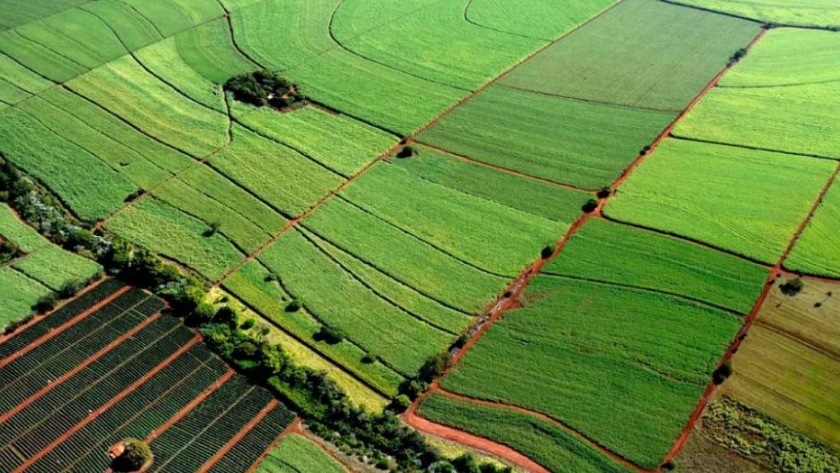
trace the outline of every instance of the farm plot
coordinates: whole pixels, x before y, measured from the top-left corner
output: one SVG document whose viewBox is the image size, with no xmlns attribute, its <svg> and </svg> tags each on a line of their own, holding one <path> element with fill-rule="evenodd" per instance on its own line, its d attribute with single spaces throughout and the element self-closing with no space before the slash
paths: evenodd
<svg viewBox="0 0 840 473">
<path fill-rule="evenodd" d="M 315 160 L 323 166 L 346 177 L 356 174 L 366 165 L 389 150 L 397 143 L 397 138 L 376 128 L 344 115 L 333 114 L 313 106 L 308 106 L 289 112 L 281 113 L 271 110 L 233 103 L 232 107 L 234 116 L 239 123 L 258 134 L 287 145 Z"/>
<path fill-rule="evenodd" d="M 323 1 L 279 4 L 275 2 L 261 2 L 234 12 L 231 17 L 237 42 L 247 54 L 265 68 L 283 71 L 302 87 L 308 97 L 395 133 L 408 134 L 418 128 L 465 95 L 465 91 L 443 86 L 373 62 L 342 49 L 329 35 L 329 23 L 336 5 L 334 0 Z M 300 22 L 285 28 L 275 28 L 289 17 L 300 18 Z"/>
<path fill-rule="evenodd" d="M 168 37 L 194 26 L 223 16 L 224 12 L 220 4 L 216 2 L 208 2 L 201 0 L 173 0 L 149 2 L 142 0 L 120 0 L 124 3 L 129 5 L 151 22 L 162 37 Z"/>
<path fill-rule="evenodd" d="M 738 0 L 722 2 L 715 0 L 674 0 L 678 3 L 715 11 L 741 16 L 763 22 L 800 26 L 809 26 L 824 27 L 840 25 L 840 14 L 837 10 L 837 5 L 831 0 L 788 0 L 782 4 L 774 0 Z"/>
<path fill-rule="evenodd" d="M 345 337 L 367 352 L 377 354 L 385 365 L 406 376 L 413 375 L 430 356 L 443 350 L 455 338 L 450 334 L 435 328 L 375 294 L 357 279 L 342 268 L 298 230 L 294 230 L 261 254 L 259 260 L 278 276 L 285 290 L 296 299 L 323 324 L 337 330 L 342 336 L 325 338 L 340 340 Z"/>
<path fill-rule="evenodd" d="M 767 263 L 776 262 L 826 183 L 835 165 L 831 161 L 709 144 L 672 140 L 662 142 L 654 154 L 638 168 L 607 207 L 604 212 L 612 218 L 684 236 Z M 669 187 L 662 183 L 675 183 Z"/>
<path fill-rule="evenodd" d="M 420 239 L 465 262 L 494 274 L 505 276 L 516 276 L 529 264 L 535 260 L 543 247 L 554 241 L 568 228 L 568 224 L 553 221 L 463 193 L 419 178 L 395 166 L 379 166 L 372 169 L 340 194 L 343 199 Z"/>
<path fill-rule="evenodd" d="M 576 101 L 497 86 L 493 86 L 460 107 L 419 136 L 420 141 L 487 163 L 558 182 L 592 190 L 607 186 L 636 158 L 643 147 L 651 143 L 674 118 L 676 113 L 645 110 Z"/>
<path fill-rule="evenodd" d="M 119 207 L 137 188 L 129 180 L 91 153 L 54 133 L 36 118 L 20 109 L 4 110 L 0 124 L 0 140 L 3 144 L 3 154 L 10 161 L 46 185 L 60 197 L 79 218 L 93 222 L 109 214 Z M 83 184 L 95 182 L 96 186 Z"/>
<path fill-rule="evenodd" d="M 214 281 L 221 277 L 226 271 L 244 258 L 243 254 L 223 235 L 213 230 L 210 223 L 203 222 L 155 198 L 146 198 L 140 202 L 116 214 L 106 222 L 106 228 L 115 233 L 152 251 L 190 267 L 206 278 Z"/>
<path fill-rule="evenodd" d="M 1 0 L 0 7 L 4 13 L 0 21 L 0 29 L 8 29 L 58 13 L 63 10 L 75 7 L 89 2 L 91 0 L 50 0 L 35 2 L 28 2 L 22 4 L 15 0 Z"/>
<path fill-rule="evenodd" d="M 840 229 L 840 184 L 835 183 L 829 190 L 824 200 L 791 252 L 785 263 L 786 267 L 798 271 L 827 276 L 840 277 L 840 253 L 837 240 L 835 236 Z"/>
<path fill-rule="evenodd" d="M 283 438 L 256 470 L 256 473 L 346 473 L 344 467 L 328 455 L 315 444 L 304 437 L 296 434 L 292 434 Z"/>
<path fill-rule="evenodd" d="M 325 195 L 343 182 L 344 178 L 294 150 L 236 125 L 233 129 L 233 143 L 217 155 L 210 158 L 209 163 L 228 178 L 237 183 L 286 216 L 295 216 L 299 215 L 315 204 Z"/>
<path fill-rule="evenodd" d="M 506 86 L 592 101 L 676 111 L 682 110 L 726 64 L 735 51 L 746 46 L 759 32 L 759 25 L 751 22 L 652 0 L 628 0 L 620 4 L 591 23 L 571 34 L 504 78 L 500 83 Z"/>
<path fill-rule="evenodd" d="M 35 119 L 43 126 L 48 128 L 50 132 L 94 156 L 130 181 L 139 188 L 150 188 L 159 184 L 171 175 L 168 171 L 127 146 L 112 138 L 106 134 L 40 97 L 34 97 L 17 107 L 17 109 L 25 112 Z"/>
<path fill-rule="evenodd" d="M 42 298 L 52 293 L 52 291 L 40 283 L 9 267 L 0 267 L 0 295 L 4 302 L 0 308 L 0 328 L 4 329 L 12 323 L 25 317 L 32 312 L 32 307 Z"/>
<path fill-rule="evenodd" d="M 201 76 L 217 84 L 223 84 L 228 78 L 260 68 L 238 50 L 231 37 L 228 20 L 221 18 L 191 29 L 179 34 L 174 37 L 175 47 L 180 58 Z"/>
<path fill-rule="evenodd" d="M 799 85 L 832 81 L 840 81 L 840 35 L 832 32 L 818 31 L 789 28 L 771 29 L 760 42 L 739 62 L 738 66 L 729 71 L 719 83 L 720 87 L 769 87 Z"/>
<path fill-rule="evenodd" d="M 58 53 L 23 36 L 13 30 L 0 32 L 0 52 L 13 59 L 28 69 L 45 78 L 54 82 L 64 82 L 89 70 L 85 67 L 63 56 Z"/>
<path fill-rule="evenodd" d="M 404 378 L 392 369 L 380 363 L 366 363 L 362 361 L 368 352 L 346 338 L 342 341 L 332 340 L 327 344 L 323 339 L 323 324 L 304 307 L 295 312 L 285 310 L 293 299 L 277 281 L 278 277 L 258 261 L 250 261 L 223 282 L 223 287 L 232 293 L 250 308 L 257 312 L 267 321 L 291 335 L 295 339 L 326 360 L 339 366 L 377 392 L 391 396 L 396 395 L 398 385 Z"/>
<path fill-rule="evenodd" d="M 588 199 L 592 198 L 592 194 L 565 188 L 525 177 L 510 174 L 428 149 L 421 149 L 418 155 L 411 159 L 395 159 L 387 162 L 406 170 L 421 178 L 467 194 L 485 199 L 538 216 L 569 224 L 575 221 L 581 213 L 581 208 Z"/>
<path fill-rule="evenodd" d="M 533 39 L 480 27 L 468 22 L 463 14 L 469 0 L 435 3 L 419 10 L 413 14 L 385 23 L 380 27 L 360 35 L 358 27 L 352 22 L 341 22 L 343 9 L 339 8 L 331 31 L 337 41 L 346 49 L 384 65 L 430 81 L 466 90 L 473 90 L 514 65 L 521 59 L 545 44 L 545 40 Z"/>
<path fill-rule="evenodd" d="M 840 100 L 835 99 L 840 93 L 840 82 L 781 87 L 741 88 L 714 88 L 674 130 L 674 136 L 704 141 L 731 144 L 754 148 L 840 159 Z"/>
<path fill-rule="evenodd" d="M 0 109 L 4 108 L 9 105 L 14 105 L 34 94 L 40 93 L 51 87 L 53 83 L 45 79 L 21 65 L 5 55 L 0 54 L 0 95 Z"/>
<path fill-rule="evenodd" d="M 546 40 L 552 40 L 582 23 L 613 4 L 614 0 L 564 0 L 559 3 L 548 0 L 529 0 L 513 3 L 502 0 L 476 0 L 469 4 L 465 14 L 467 20 L 482 27 L 528 37 Z"/>
<path fill-rule="evenodd" d="M 559 256 L 543 268 L 543 273 L 547 274 L 601 281 L 665 292 L 713 304 L 746 314 L 750 311 L 768 275 L 768 270 L 733 256 L 673 238 L 647 231 L 594 218 L 580 229 L 568 242 Z"/>
<path fill-rule="evenodd" d="M 653 468 L 658 465 L 682 429 L 709 381 L 716 364 L 741 325 L 740 318 L 713 309 L 672 297 L 600 284 L 541 276 L 530 283 L 522 301 L 526 308 L 511 313 L 497 322 L 440 383 L 444 389 L 470 396 L 524 407 L 554 417 L 602 445 L 643 467 Z"/>
<path fill-rule="evenodd" d="M 840 424 L 840 405 L 834 388 L 840 380 L 840 359 L 837 355 L 840 345 L 837 337 L 840 332 L 840 304 L 833 295 L 838 289 L 837 285 L 813 280 L 806 280 L 804 291 L 795 296 L 785 296 L 778 287 L 773 288 L 770 296 L 762 308 L 758 320 L 732 361 L 735 373 L 722 387 L 724 393 L 743 403 L 768 415 L 793 429 L 839 450 L 840 440 L 837 435 Z"/>
<path fill-rule="evenodd" d="M 228 117 L 224 114 L 193 102 L 147 71 L 133 57 L 124 57 L 100 67 L 73 80 L 67 86 L 120 116 L 144 132 L 195 157 L 205 156 L 222 147 L 227 140 Z"/>
<path fill-rule="evenodd" d="M 374 271 L 361 269 L 372 274 L 377 272 L 403 284 L 428 299 L 436 301 L 461 313 L 475 315 L 484 309 L 489 301 L 499 294 L 509 282 L 509 278 L 495 276 L 457 259 L 419 239 L 340 199 L 333 199 L 318 209 L 303 225 L 308 230 L 339 248 L 345 253 L 371 266 Z M 438 309 L 427 314 L 449 313 Z M 440 320 L 452 320 L 451 316 L 441 315 Z M 421 266 L 416 261 L 424 261 Z M 459 284 L 450 284 L 456 280 Z"/>
<path fill-rule="evenodd" d="M 508 446 L 522 453 L 556 473 L 616 473 L 629 471 L 605 457 L 557 426 L 540 419 L 501 408 L 497 408 L 462 402 L 437 394 L 433 394 L 424 399 L 417 412 L 423 417 L 438 423 L 454 427 Z"/>
<path fill-rule="evenodd" d="M 84 4 L 79 8 L 92 14 L 107 24 L 115 33 L 121 42 L 127 49 L 132 51 L 162 39 L 161 34 L 152 22 L 131 6 L 118 0 L 99 0 Z"/>
</svg>

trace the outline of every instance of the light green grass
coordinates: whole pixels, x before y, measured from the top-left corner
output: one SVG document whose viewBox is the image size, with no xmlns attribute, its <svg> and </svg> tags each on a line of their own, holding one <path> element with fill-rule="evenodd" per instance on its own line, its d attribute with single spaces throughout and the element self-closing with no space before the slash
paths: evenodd
<svg viewBox="0 0 840 473">
<path fill-rule="evenodd" d="M 63 10 L 86 3 L 89 0 L 44 0 L 36 2 L 29 2 L 21 3 L 15 0 L 1 0 L 0 7 L 4 13 L 0 19 L 0 29 L 10 29 L 23 24 L 61 12 Z"/>
<path fill-rule="evenodd" d="M 237 126 L 234 130 L 233 144 L 217 155 L 210 159 L 211 165 L 227 177 L 241 185 L 275 208 L 291 216 L 299 215 L 344 181 L 342 177 L 326 169 L 291 149 Z"/>
<path fill-rule="evenodd" d="M 684 426 L 706 386 L 718 361 L 741 325 L 742 320 L 728 314 L 666 296 L 598 284 L 540 277 L 532 281 L 523 297 L 524 309 L 510 312 L 489 330 L 442 382 L 443 388 L 472 396 L 522 406 L 554 417 L 608 448 L 644 467 L 656 468 Z"/>
<path fill-rule="evenodd" d="M 746 46 L 759 32 L 759 24 L 651 0 L 627 0 L 583 28 L 571 34 L 504 78 L 502 84 L 536 91 L 604 102 L 669 110 L 682 110 L 727 63 L 735 51 Z"/>
<path fill-rule="evenodd" d="M 347 116 L 334 114 L 309 106 L 286 113 L 278 113 L 271 109 L 253 107 L 233 102 L 232 105 L 235 116 L 242 124 L 259 133 L 299 150 L 335 172 L 348 177 L 357 173 L 366 165 L 396 145 L 398 138 Z"/>
<path fill-rule="evenodd" d="M 79 9 L 72 9 L 50 17 L 44 20 L 27 24 L 15 29 L 19 34 L 38 43 L 87 68 L 91 69 L 120 56 L 127 52 L 111 29 L 97 17 L 87 11 Z"/>
<path fill-rule="evenodd" d="M 135 191 L 136 187 L 128 180 L 95 156 L 85 150 L 55 134 L 29 114 L 17 109 L 10 109 L 3 112 L 0 122 L 0 139 L 5 157 L 33 177 L 45 184 L 63 200 L 83 220 L 94 221 L 109 214 L 121 206 L 126 197 Z"/>
<path fill-rule="evenodd" d="M 666 140 L 633 174 L 606 208 L 604 213 L 614 218 L 688 237 L 767 263 L 776 262 L 826 183 L 835 164 L 831 161 L 677 140 Z"/>
<path fill-rule="evenodd" d="M 840 94 L 840 82 L 832 83 L 770 88 L 717 88 L 712 90 L 675 129 L 675 136 L 755 147 L 793 153 L 799 153 L 840 159 L 840 100 L 835 100 Z"/>
<path fill-rule="evenodd" d="M 3 302 L 0 306 L 0 329 L 5 329 L 8 325 L 29 315 L 32 311 L 32 307 L 37 303 L 39 299 L 52 293 L 49 289 L 34 280 L 11 268 L 4 267 L 0 269 L 0 298 Z"/>
<path fill-rule="evenodd" d="M 808 273 L 836 277 L 840 277 L 840 242 L 836 237 L 840 231 L 840 185 L 835 182 L 829 190 L 824 200 L 791 252 L 784 266 L 791 269 Z"/>
<path fill-rule="evenodd" d="M 88 70 L 86 67 L 70 60 L 47 48 L 27 38 L 13 30 L 0 32 L 0 52 L 14 59 L 25 67 L 55 82 L 64 82 Z"/>
<path fill-rule="evenodd" d="M 304 437 L 296 434 L 292 434 L 283 438 L 258 468 L 256 473 L 346 473 L 345 469 L 315 444 Z"/>
<path fill-rule="evenodd" d="M 765 87 L 831 81 L 840 81 L 840 35 L 834 32 L 818 31 L 789 28 L 771 29 L 739 63 L 739 64 L 725 75 L 719 85 L 727 87 Z"/>
<path fill-rule="evenodd" d="M 593 190 L 609 185 L 636 158 L 643 147 L 649 144 L 667 127 L 676 114 L 581 102 L 494 86 L 481 93 L 419 136 L 420 141 L 484 162 L 559 182 Z"/>
<path fill-rule="evenodd" d="M 14 268 L 54 291 L 59 291 L 64 286 L 69 283 L 87 282 L 102 269 L 97 263 L 55 246 L 49 245 L 13 264 Z M 0 234 L 4 230 L 0 228 Z"/>
<path fill-rule="evenodd" d="M 229 78 L 239 74 L 260 68 L 239 52 L 233 43 L 227 19 L 218 19 L 176 35 L 174 39 L 178 54 L 193 69 L 204 77 L 218 84 L 223 84 Z"/>
<path fill-rule="evenodd" d="M 365 350 L 376 353 L 390 366 L 404 375 L 413 375 L 430 356 L 443 350 L 455 338 L 415 318 L 378 297 L 332 261 L 323 253 L 304 238 L 298 231 L 294 230 L 282 238 L 260 255 L 259 260 L 280 277 L 286 289 L 324 323 L 342 330 L 350 340 Z"/>
<path fill-rule="evenodd" d="M 117 0 L 99 0 L 94 2 L 88 2 L 80 8 L 93 14 L 113 28 L 120 40 L 130 50 L 135 50 L 162 39 L 161 35 L 150 21 L 130 6 Z"/>
<path fill-rule="evenodd" d="M 525 0 L 514 2 L 503 0 L 475 0 L 469 6 L 466 12 L 466 16 L 470 21 L 487 28 L 540 39 L 551 40 L 555 39 L 613 4 L 615 0 L 564 0 L 560 1 L 548 0 Z"/>
<path fill-rule="evenodd" d="M 20 250 L 26 253 L 33 253 L 50 246 L 49 242 L 42 237 L 34 228 L 21 221 L 10 207 L 5 203 L 0 205 L 0 235 L 16 244 Z"/>
<path fill-rule="evenodd" d="M 244 257 L 220 232 L 210 236 L 203 236 L 210 226 L 154 198 L 147 198 L 112 217 L 106 224 L 107 229 L 152 251 L 174 260 L 196 271 L 209 280 L 215 280 L 222 276 L 226 270 L 232 267 Z"/>
<path fill-rule="evenodd" d="M 275 280 L 268 277 L 273 274 L 258 261 L 252 261 L 247 263 L 223 283 L 224 287 L 269 321 L 291 334 L 329 361 L 341 367 L 381 393 L 385 393 L 390 397 L 397 394 L 397 387 L 403 379 L 401 375 L 379 362 L 367 364 L 361 361 L 366 352 L 346 339 L 338 344 L 331 344 L 315 341 L 313 336 L 321 330 L 322 324 L 304 309 L 294 313 L 286 312 L 285 307 L 291 299 Z"/>
<path fill-rule="evenodd" d="M 457 401 L 440 395 L 432 395 L 425 398 L 418 411 L 421 416 L 437 423 L 454 427 L 484 438 L 499 442 L 512 448 L 557 473 L 592 473 L 625 472 L 629 471 L 603 456 L 562 429 L 543 420 L 514 412 Z"/>
<path fill-rule="evenodd" d="M 121 0 L 122 2 L 130 5 L 153 23 L 162 36 L 166 37 L 212 19 L 220 17 L 225 13 L 218 2 L 209 2 L 202 0 L 172 0 L 164 2 L 157 1 L 151 2 L 144 0 Z"/>
<path fill-rule="evenodd" d="M 437 2 L 415 14 L 404 16 L 360 36 L 358 28 L 351 24 L 349 28 L 337 20 L 334 24 L 333 32 L 338 42 L 348 49 L 365 57 L 394 68 L 435 82 L 466 90 L 473 90 L 513 66 L 522 59 L 545 44 L 545 40 L 527 38 L 478 26 L 468 22 L 464 16 L 464 10 L 470 0 Z"/>
<path fill-rule="evenodd" d="M 101 67 L 72 81 L 68 86 L 132 123 L 145 132 L 160 140 L 199 157 L 208 155 L 224 145 L 227 137 L 228 119 L 226 115 L 204 107 L 188 99 L 146 71 L 131 57 L 124 57 Z"/>
<path fill-rule="evenodd" d="M 543 268 L 543 273 L 584 278 L 656 290 L 685 296 L 721 306 L 746 314 L 750 311 L 766 279 L 768 271 L 760 266 L 714 250 L 703 248 L 698 245 L 646 231 L 597 219 L 588 222 L 571 238 L 558 257 Z"/>
<path fill-rule="evenodd" d="M 525 177 L 516 176 L 420 147 L 419 156 L 409 159 L 393 159 L 388 162 L 422 178 L 453 189 L 535 215 L 570 224 L 580 216 L 583 204 L 593 196 L 589 193 L 572 190 Z"/>
<path fill-rule="evenodd" d="M 341 195 L 366 210 L 459 258 L 492 272 L 507 276 L 515 276 L 536 259 L 544 246 L 557 240 L 567 229 L 568 225 L 543 218 L 423 180 L 399 168 L 392 166 L 376 166 L 344 190 Z"/>
<path fill-rule="evenodd" d="M 690 5 L 730 14 L 738 15 L 764 22 L 769 22 L 799 26 L 840 26 L 840 12 L 837 8 L 837 4 L 832 0 L 787 0 L 783 3 L 773 0 L 675 0 L 679 3 Z"/>
<path fill-rule="evenodd" d="M 32 94 L 40 93 L 53 85 L 53 83 L 47 80 L 13 60 L 8 56 L 0 53 L 0 76 L 6 81 Z"/>
<path fill-rule="evenodd" d="M 509 279 L 491 275 L 461 262 L 425 243 L 340 199 L 332 199 L 317 210 L 302 225 L 347 252 L 393 278 L 449 306 L 471 314 L 479 314 L 509 283 Z"/>
</svg>

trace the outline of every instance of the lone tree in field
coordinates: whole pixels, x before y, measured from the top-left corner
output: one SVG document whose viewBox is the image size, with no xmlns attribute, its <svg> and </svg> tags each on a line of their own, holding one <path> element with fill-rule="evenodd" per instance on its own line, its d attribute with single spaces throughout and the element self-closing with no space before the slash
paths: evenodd
<svg viewBox="0 0 840 473">
<path fill-rule="evenodd" d="M 112 461 L 111 467 L 114 472 L 127 473 L 139 471 L 150 464 L 153 458 L 150 447 L 143 441 L 135 439 L 130 439 L 114 446 L 110 454 Z"/>
<path fill-rule="evenodd" d="M 804 283 L 801 279 L 797 277 L 786 282 L 779 287 L 783 294 L 790 296 L 794 296 L 800 293 L 804 288 Z"/>
<path fill-rule="evenodd" d="M 733 374 L 734 371 L 731 362 L 728 361 L 722 365 L 715 370 L 713 374 L 713 381 L 715 385 L 720 385 Z"/>
</svg>

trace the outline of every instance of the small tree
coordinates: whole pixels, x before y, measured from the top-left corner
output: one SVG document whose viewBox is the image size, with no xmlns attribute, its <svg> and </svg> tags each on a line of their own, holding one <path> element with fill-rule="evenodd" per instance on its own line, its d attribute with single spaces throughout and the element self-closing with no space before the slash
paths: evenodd
<svg viewBox="0 0 840 473">
<path fill-rule="evenodd" d="M 598 191 L 597 196 L 600 199 L 604 199 L 608 197 L 612 194 L 612 188 L 608 186 L 604 187 Z"/>
<path fill-rule="evenodd" d="M 429 383 L 444 373 L 444 371 L 448 368 L 452 358 L 448 352 L 444 352 L 432 356 L 427 360 L 421 368 L 418 374 L 419 378 L 425 382 Z"/>
<path fill-rule="evenodd" d="M 215 221 L 210 223 L 209 228 L 204 232 L 203 236 L 207 237 L 211 237 L 215 235 L 220 229 L 221 227 L 221 223 L 217 221 Z"/>
<path fill-rule="evenodd" d="M 139 470 L 152 461 L 153 456 L 150 448 L 145 442 L 138 440 L 131 440 L 125 444 L 125 450 L 121 455 L 113 459 L 111 467 L 114 471 L 123 472 L 134 472 Z"/>
<path fill-rule="evenodd" d="M 549 245 L 544 247 L 541 251 L 541 255 L 542 259 L 547 259 L 551 257 L 554 253 L 555 252 L 555 248 L 553 246 Z"/>
<path fill-rule="evenodd" d="M 734 370 L 730 361 L 728 361 L 722 365 L 715 370 L 713 374 L 713 381 L 715 385 L 720 385 L 733 374 Z"/>
<path fill-rule="evenodd" d="M 285 310 L 286 312 L 293 313 L 299 311 L 302 307 L 302 303 L 297 299 L 293 299 L 286 305 Z"/>
<path fill-rule="evenodd" d="M 418 154 L 416 149 L 412 146 L 405 146 L 398 152 L 397 157 L 400 158 L 409 158 Z"/>
<path fill-rule="evenodd" d="M 794 296 L 800 293 L 804 288 L 804 282 L 799 277 L 789 280 L 780 286 L 782 293 L 788 296 Z"/>
<path fill-rule="evenodd" d="M 590 199 L 583 205 L 582 210 L 586 213 L 591 213 L 596 211 L 599 205 L 599 201 L 595 199 Z"/>
<path fill-rule="evenodd" d="M 411 405 L 411 399 L 407 395 L 403 394 L 398 394 L 392 401 L 389 408 L 395 412 L 400 413 L 405 412 Z"/>
</svg>

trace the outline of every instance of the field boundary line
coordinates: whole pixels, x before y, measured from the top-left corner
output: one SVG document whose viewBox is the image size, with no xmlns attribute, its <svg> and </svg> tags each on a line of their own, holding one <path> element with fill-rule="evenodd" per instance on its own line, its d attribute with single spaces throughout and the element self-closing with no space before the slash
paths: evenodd
<svg viewBox="0 0 840 473">
<path fill-rule="evenodd" d="M 13 354 L 1 360 L 0 361 L 0 369 L 17 359 L 23 356 L 47 341 L 59 335 L 74 325 L 92 314 L 108 305 L 120 296 L 129 291 L 131 287 L 126 285 L 96 304 L 66 322 L 60 326 L 51 330 L 47 333 Z"/>
<path fill-rule="evenodd" d="M 830 358 L 840 364 L 840 355 L 801 336 L 791 332 L 777 325 L 759 318 L 754 325 L 761 327 L 793 342 L 802 345 L 811 350 L 823 356 Z"/>
<path fill-rule="evenodd" d="M 275 449 L 281 440 L 291 433 L 299 431 L 302 420 L 298 415 L 295 420 L 280 433 L 269 445 L 266 449 L 246 471 L 245 473 L 253 473 L 268 456 L 270 455 L 271 451 Z"/>
<path fill-rule="evenodd" d="M 612 183 L 610 194 L 600 199 L 595 209 L 580 216 L 556 244 L 554 252 L 547 258 L 540 259 L 525 269 L 518 279 L 511 284 L 507 292 L 501 296 L 467 333 L 469 339 L 465 345 L 453 354 L 450 365 L 438 379 L 443 377 L 456 366 L 460 360 L 483 336 L 490 327 L 496 323 L 509 308 L 514 306 L 516 301 L 530 282 L 541 270 L 544 265 L 557 257 L 574 234 L 592 218 L 603 217 L 603 210 L 612 197 L 617 193 L 619 188 L 646 159 L 653 154 L 659 145 L 668 138 L 675 127 L 705 96 L 737 62 L 729 64 L 713 77 L 710 81 L 654 140 L 646 151 L 637 156 Z M 761 29 L 745 48 L 747 52 L 766 34 L 767 29 Z M 415 412 L 424 397 L 423 394 L 413 402 L 408 412 Z M 437 379 L 430 386 L 430 390 L 437 389 Z M 837 168 L 840 172 L 840 162 Z"/>
<path fill-rule="evenodd" d="M 751 151 L 758 151 L 796 157 L 803 157 L 830 161 L 835 162 L 840 161 L 840 157 L 833 157 L 817 154 L 804 153 L 780 150 L 771 148 L 761 147 L 742 144 L 725 142 L 685 136 L 676 134 L 671 136 L 672 139 L 691 142 L 706 144 L 743 149 Z"/>
<path fill-rule="evenodd" d="M 793 235 L 784 251 L 768 277 L 763 290 L 759 296 L 751 312 L 738 332 L 735 338 L 723 355 L 717 366 L 718 368 L 729 362 L 738 350 L 741 344 L 746 337 L 750 329 L 757 320 L 767 298 L 778 277 L 784 274 L 783 267 L 790 253 L 822 204 L 829 190 L 837 180 L 840 170 L 840 162 L 838 162 L 835 169 L 818 195 L 808 213 L 804 218 Z M 673 459 L 681 450 L 704 411 L 711 398 L 715 393 L 718 387 L 714 382 L 710 382 L 698 403 L 688 422 L 663 461 L 663 464 Z"/>
<path fill-rule="evenodd" d="M 608 281 L 595 278 L 591 278 L 555 273 L 541 272 L 540 276 L 551 278 L 584 282 L 603 286 L 607 286 L 666 296 L 709 309 L 713 309 L 742 319 L 746 314 L 742 313 L 730 308 L 705 301 L 701 299 L 672 292 L 647 287 Z"/>
<path fill-rule="evenodd" d="M 63 308 L 68 304 L 79 298 L 83 295 L 91 291 L 108 279 L 107 277 L 100 277 L 99 279 L 93 282 L 79 292 L 72 298 L 63 301 L 52 310 L 45 314 L 41 315 L 36 315 L 29 321 L 17 327 L 9 333 L 4 335 L 0 335 L 0 345 L 24 332 L 27 329 L 43 320 Z"/>
<path fill-rule="evenodd" d="M 539 182 L 573 191 L 577 191 L 590 194 L 594 194 L 598 191 L 593 189 L 588 189 L 542 177 L 526 173 L 502 166 L 493 164 L 474 158 L 438 147 L 419 140 L 415 140 L 415 144 L 428 149 L 451 157 L 465 162 L 474 164 L 478 166 L 491 169 L 518 177 Z"/>
<path fill-rule="evenodd" d="M 734 13 L 722 11 L 696 5 L 686 4 L 678 1 L 670 0 L 660 0 L 661 2 L 675 6 L 698 10 L 713 14 L 720 15 L 764 25 L 772 25 L 777 28 L 789 28 L 826 31 L 834 31 L 832 26 L 800 25 L 789 23 L 770 22 Z"/>
<path fill-rule="evenodd" d="M 22 465 L 16 469 L 11 473 L 22 473 L 40 459 L 57 446 L 66 440 L 113 406 L 151 378 L 177 358 L 202 340 L 200 337 L 196 336 L 152 369 L 145 373 L 141 378 L 137 380 L 111 399 L 104 405 L 71 428 L 35 455 L 31 457 Z"/>
<path fill-rule="evenodd" d="M 465 6 L 463 13 L 463 17 L 466 22 L 475 26 L 481 28 L 496 32 L 528 39 L 546 41 L 550 41 L 553 39 L 544 37 L 530 36 L 510 31 L 507 31 L 485 25 L 473 20 L 469 18 L 469 12 L 474 4 L 474 0 L 469 0 Z"/>
<path fill-rule="evenodd" d="M 244 426 L 212 457 L 199 468 L 196 473 L 206 473 L 214 466 L 234 447 L 258 424 L 272 411 L 280 404 L 278 400 L 273 397 L 269 403 L 252 419 Z"/>
<path fill-rule="evenodd" d="M 719 85 L 720 88 L 733 89 L 762 89 L 779 88 L 800 87 L 804 87 L 814 85 L 820 85 L 840 82 L 840 78 L 835 79 L 829 79 L 809 82 L 789 83 L 780 84 L 760 85 L 724 85 L 726 84 Z"/>
<path fill-rule="evenodd" d="M 686 236 L 656 228 L 619 219 L 605 213 L 602 213 L 596 217 L 603 220 L 617 225 L 629 227 L 656 234 L 660 236 L 668 238 L 696 246 L 702 249 L 712 251 L 738 259 L 745 262 L 769 271 L 773 267 L 772 263 L 767 263 L 757 259 L 699 240 Z"/>
<path fill-rule="evenodd" d="M 146 443 L 151 443 L 186 415 L 229 380 L 236 374 L 232 369 L 228 368 L 227 372 L 214 382 L 211 386 L 207 388 L 199 395 L 156 429 L 149 433 L 145 440 Z"/>
<path fill-rule="evenodd" d="M 499 87 L 505 88 L 522 92 L 531 93 L 537 95 L 555 98 L 563 100 L 586 103 L 591 105 L 611 107 L 662 113 L 678 114 L 683 110 L 679 109 L 662 109 L 650 107 L 631 105 L 614 102 L 601 101 L 568 95 L 558 94 L 505 84 L 498 84 Z"/>
<path fill-rule="evenodd" d="M 150 316 L 89 357 L 83 362 L 58 378 L 50 382 L 41 389 L 20 403 L 12 409 L 0 415 L 0 424 L 4 423 L 11 418 L 47 393 L 99 359 L 120 344 L 161 317 L 161 313 L 157 313 Z"/>
<path fill-rule="evenodd" d="M 655 470 L 646 469 L 637 465 L 628 459 L 617 453 L 572 427 L 557 419 L 549 415 L 523 407 L 498 401 L 491 401 L 464 395 L 449 391 L 436 384 L 433 393 L 461 402 L 482 405 L 487 407 L 504 409 L 545 421 L 561 429 L 580 440 L 603 455 L 634 471 L 646 473 L 653 473 Z"/>
<path fill-rule="evenodd" d="M 481 451 L 497 456 L 518 467 L 533 473 L 551 473 L 550 471 L 529 457 L 506 445 L 451 427 L 436 423 L 419 416 L 415 411 L 415 405 L 402 415 L 404 421 L 414 429 Z"/>
</svg>

